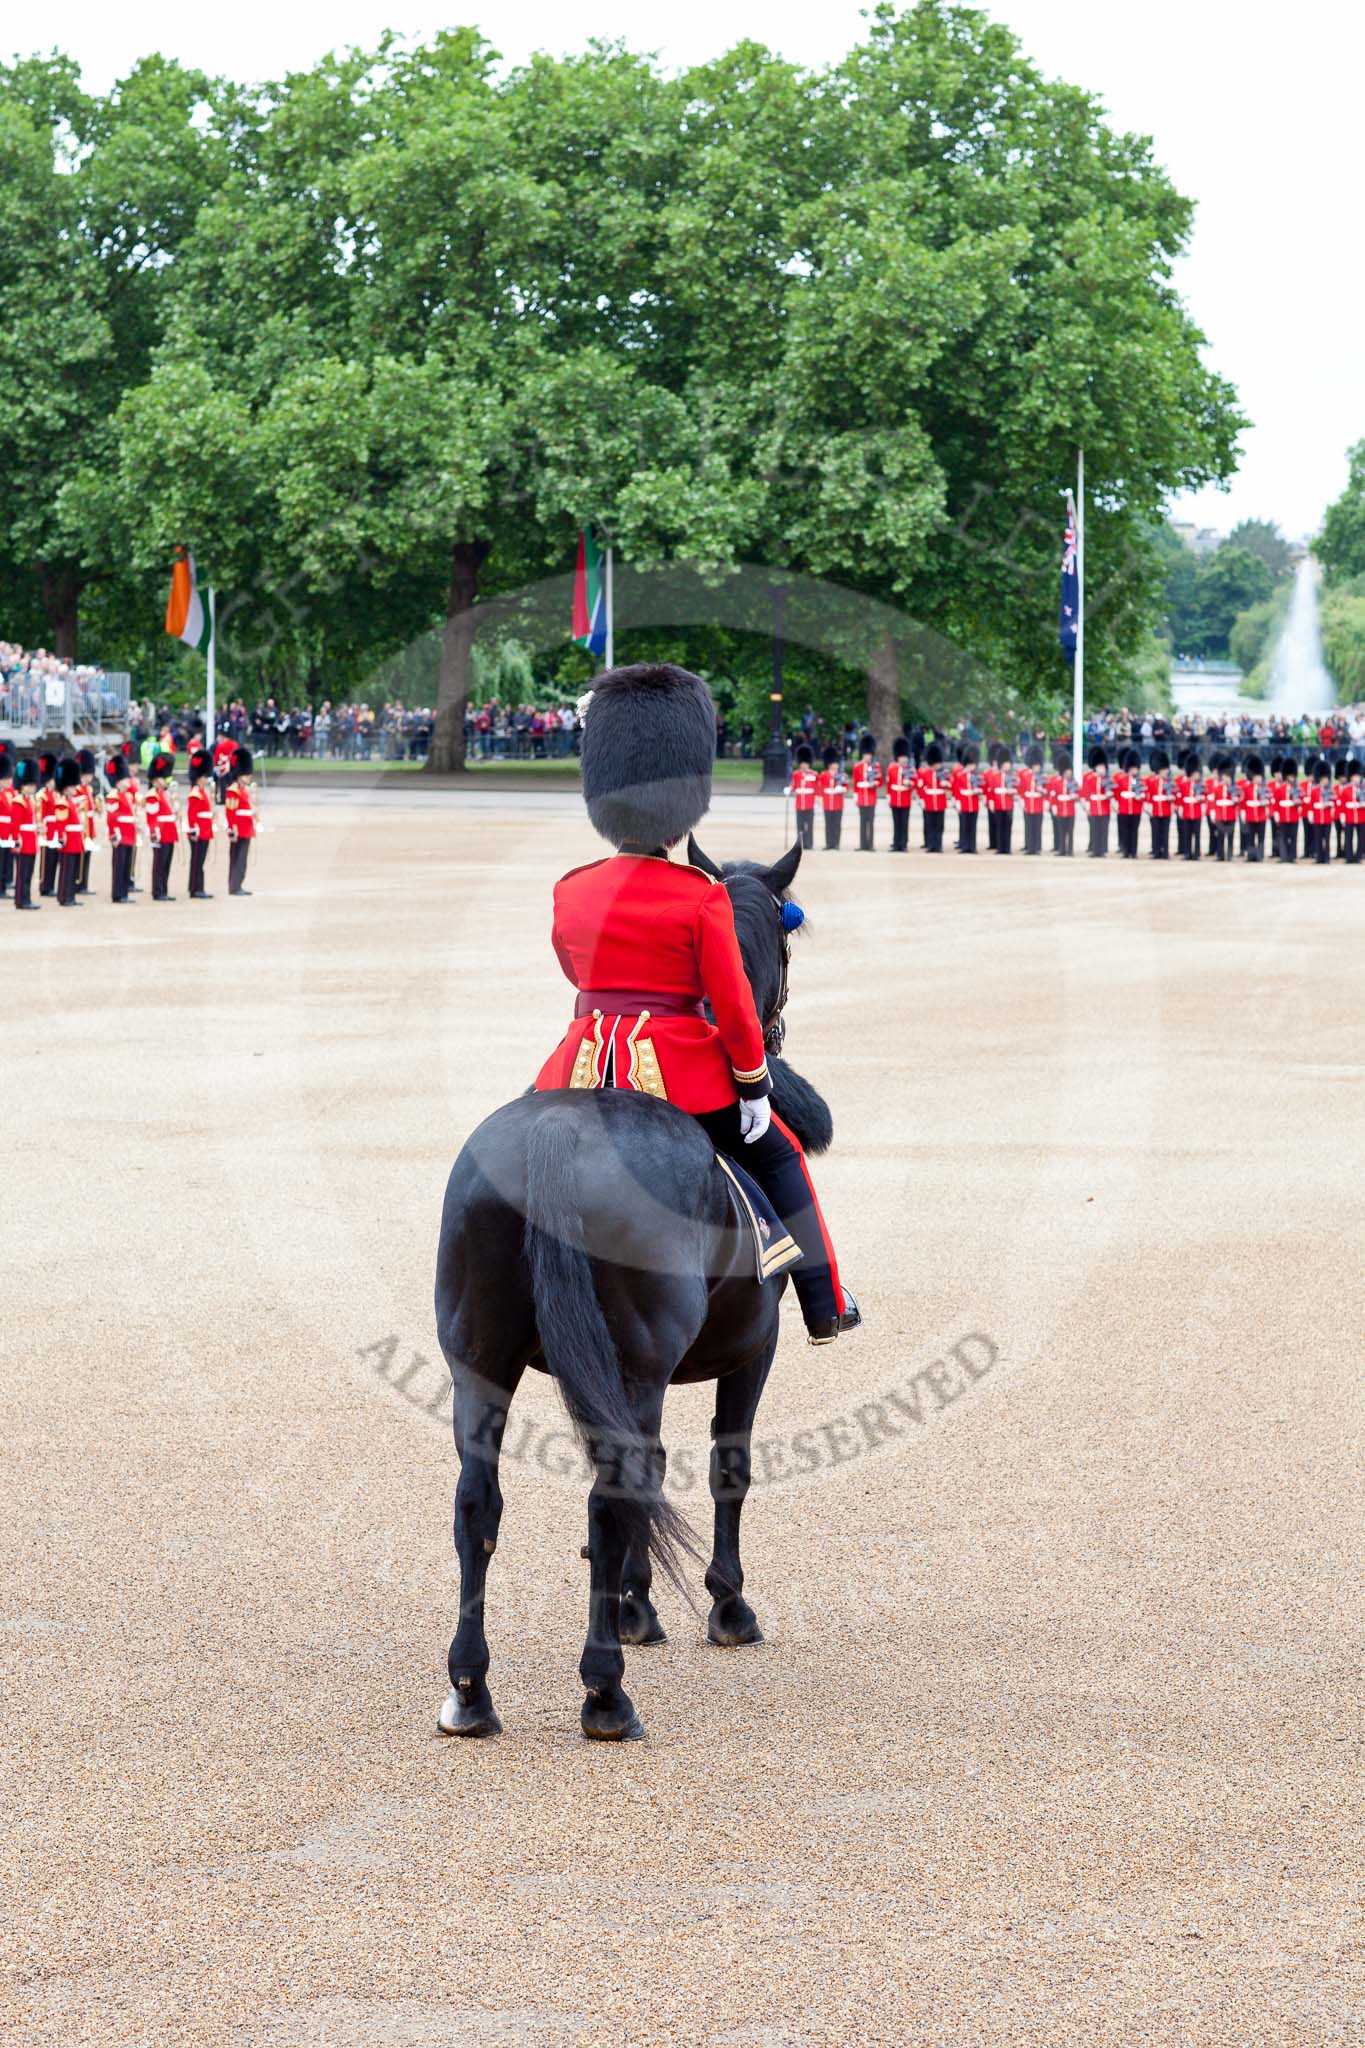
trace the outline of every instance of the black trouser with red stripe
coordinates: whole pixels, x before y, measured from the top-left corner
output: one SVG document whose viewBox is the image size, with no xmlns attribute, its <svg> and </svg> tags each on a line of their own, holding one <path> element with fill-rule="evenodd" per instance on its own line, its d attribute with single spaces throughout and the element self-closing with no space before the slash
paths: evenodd
<svg viewBox="0 0 1365 2048">
<path fill-rule="evenodd" d="M 190 865 L 189 888 L 192 896 L 204 893 L 205 868 L 209 842 L 202 839 L 192 839 L 190 850 Z"/>
<path fill-rule="evenodd" d="M 995 827 L 994 850 L 998 853 L 1007 855 L 1011 853 L 1013 810 L 993 813 Z"/>
<path fill-rule="evenodd" d="M 875 806 L 859 806 L 859 850 L 874 850 L 874 836 Z"/>
<path fill-rule="evenodd" d="M 842 818 L 842 810 L 825 810 L 824 815 L 824 842 L 826 850 L 836 850 L 840 847 Z"/>
<path fill-rule="evenodd" d="M 1074 815 L 1055 815 L 1053 820 L 1054 830 L 1055 852 L 1061 857 L 1074 857 L 1074 839 L 1075 819 Z"/>
<path fill-rule="evenodd" d="M 111 899 L 116 903 L 128 900 L 130 890 L 133 847 L 116 842 L 112 849 L 111 866 Z"/>
<path fill-rule="evenodd" d="M 736 1160 L 758 1182 L 802 1251 L 802 1262 L 791 1270 L 791 1279 L 808 1328 L 843 1313 L 843 1298 L 835 1256 L 799 1142 L 775 1114 L 762 1137 L 747 1145 L 742 1136 L 738 1102 L 695 1116 L 717 1150 Z"/>
<path fill-rule="evenodd" d="M 41 859 L 39 893 L 43 896 L 52 896 L 56 891 L 60 854 L 57 848 L 44 845 L 42 850 Z"/>
<path fill-rule="evenodd" d="M 1248 862 L 1264 862 L 1265 821 L 1248 820 L 1244 822 L 1243 829 L 1245 854 Z"/>
<path fill-rule="evenodd" d="M 892 851 L 908 851 L 908 841 L 910 818 L 909 806 L 891 806 L 891 815 L 893 832 Z"/>
<path fill-rule="evenodd" d="M 1109 836 L 1109 816 L 1091 814 L 1089 820 L 1089 843 L 1088 852 L 1091 857 L 1107 857 Z"/>
<path fill-rule="evenodd" d="M 15 858 L 12 848 L 0 849 L 0 896 L 7 895 L 12 884 Z"/>
<path fill-rule="evenodd" d="M 961 812 L 959 819 L 959 834 L 958 851 L 975 854 L 977 849 L 978 812 Z"/>
<path fill-rule="evenodd" d="M 14 902 L 16 908 L 23 908 L 31 905 L 31 889 L 33 872 L 36 859 L 36 855 L 19 852 L 14 855 Z"/>
<path fill-rule="evenodd" d="M 1043 822 L 1041 812 L 1032 813 L 1025 811 L 1024 816 L 1024 837 L 1023 852 L 1027 855 L 1040 855 L 1042 851 L 1042 830 Z"/>
<path fill-rule="evenodd" d="M 1153 816 L 1150 821 L 1151 851 L 1153 859 L 1169 859 L 1170 825 L 1171 821 L 1169 817 Z"/>
<path fill-rule="evenodd" d="M 945 819 L 946 815 L 945 811 L 925 811 L 923 815 L 924 847 L 927 852 L 941 853 L 943 844 Z"/>
<path fill-rule="evenodd" d="M 250 839 L 238 838 L 231 842 L 229 858 L 229 893 L 234 894 L 243 892 L 251 843 Z"/>
<path fill-rule="evenodd" d="M 78 852 L 63 851 L 60 856 L 58 890 L 58 902 L 63 905 L 75 904 L 82 855 Z"/>
<path fill-rule="evenodd" d="M 796 814 L 798 840 L 803 849 L 810 849 L 813 845 L 813 810 L 798 808 Z"/>
<path fill-rule="evenodd" d="M 153 848 L 152 893 L 153 900 L 163 900 L 167 898 L 170 872 L 174 850 L 173 843 L 159 843 Z"/>
</svg>

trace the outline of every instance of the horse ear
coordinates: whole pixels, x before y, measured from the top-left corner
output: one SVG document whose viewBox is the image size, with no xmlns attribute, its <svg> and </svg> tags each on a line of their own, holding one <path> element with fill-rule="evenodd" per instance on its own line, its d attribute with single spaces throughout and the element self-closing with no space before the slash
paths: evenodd
<svg viewBox="0 0 1365 2048">
<path fill-rule="evenodd" d="M 709 858 L 700 847 L 693 834 L 689 833 L 688 840 L 688 863 L 720 881 L 724 879 L 720 869 Z"/>
<path fill-rule="evenodd" d="M 793 884 L 800 862 L 802 849 L 800 840 L 767 871 L 767 885 L 775 896 L 782 896 Z"/>
</svg>

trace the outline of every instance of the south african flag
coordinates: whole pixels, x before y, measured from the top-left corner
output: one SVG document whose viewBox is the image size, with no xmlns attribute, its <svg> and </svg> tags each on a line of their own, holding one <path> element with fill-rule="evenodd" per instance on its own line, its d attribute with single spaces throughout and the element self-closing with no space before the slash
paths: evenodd
<svg viewBox="0 0 1365 2048">
<path fill-rule="evenodd" d="M 580 531 L 573 595 L 572 638 L 599 660 L 605 654 L 607 639 L 606 595 L 603 553 L 597 544 L 591 527 Z"/>
</svg>

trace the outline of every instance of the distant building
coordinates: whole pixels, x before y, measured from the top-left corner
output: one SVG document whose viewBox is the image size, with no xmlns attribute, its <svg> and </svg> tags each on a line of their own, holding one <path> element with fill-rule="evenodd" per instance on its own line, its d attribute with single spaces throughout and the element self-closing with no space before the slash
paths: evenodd
<svg viewBox="0 0 1365 2048">
<path fill-rule="evenodd" d="M 1171 529 L 1189 551 L 1198 556 L 1204 556 L 1214 553 L 1222 544 L 1224 536 L 1213 529 L 1196 527 L 1193 522 L 1171 521 Z"/>
</svg>

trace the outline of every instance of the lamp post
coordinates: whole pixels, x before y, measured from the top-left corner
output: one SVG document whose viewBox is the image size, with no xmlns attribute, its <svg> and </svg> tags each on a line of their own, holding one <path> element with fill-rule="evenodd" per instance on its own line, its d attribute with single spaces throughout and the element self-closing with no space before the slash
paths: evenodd
<svg viewBox="0 0 1365 2048">
<path fill-rule="evenodd" d="M 783 732 L 783 688 L 782 643 L 783 619 L 786 591 L 783 585 L 774 585 L 772 594 L 774 610 L 773 641 L 773 677 L 770 695 L 771 715 L 770 733 L 763 757 L 762 793 L 782 793 L 787 781 L 787 750 Z"/>
</svg>

